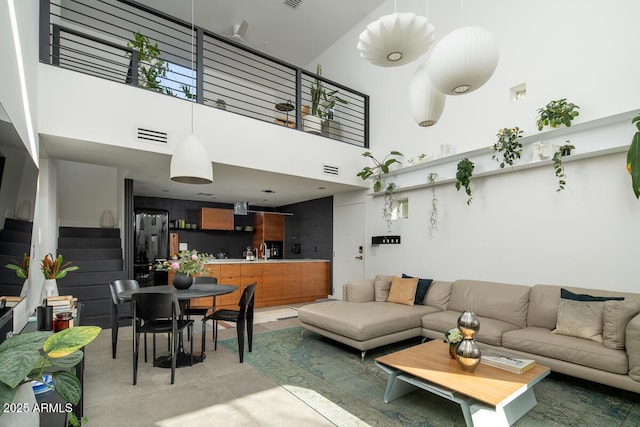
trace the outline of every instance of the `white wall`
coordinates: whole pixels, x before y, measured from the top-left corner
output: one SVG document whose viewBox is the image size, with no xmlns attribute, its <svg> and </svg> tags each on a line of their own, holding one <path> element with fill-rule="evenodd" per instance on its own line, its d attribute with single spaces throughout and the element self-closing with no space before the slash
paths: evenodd
<svg viewBox="0 0 640 427">
<path fill-rule="evenodd" d="M 398 68 L 378 68 L 361 59 L 356 48 L 358 35 L 368 23 L 394 10 L 390 0 L 306 68 L 311 69 L 321 62 L 325 75 L 371 95 L 371 149 L 378 158 L 395 148 L 409 157 L 422 153 L 440 152 L 440 143 L 453 144 L 459 153 L 492 145 L 499 128 L 518 126 L 529 136 L 536 135 L 536 110 L 552 99 L 566 98 L 582 107 L 576 124 L 639 109 L 640 82 L 636 77 L 640 56 L 632 54 L 640 29 L 633 21 L 640 12 L 640 3 L 630 0 L 613 2 L 566 0 L 560 2 L 549 0 L 534 2 L 499 0 L 464 1 L 464 25 L 479 25 L 494 34 L 500 46 L 500 60 L 495 74 L 485 86 L 468 95 L 448 98 L 442 118 L 434 128 L 420 128 L 413 122 L 408 105 L 408 84 L 420 61 Z M 440 208 L 440 230 L 431 241 L 427 234 L 432 190 L 426 188 L 398 194 L 410 200 L 409 219 L 395 222 L 390 233 L 402 235 L 402 245 L 367 246 L 366 275 L 404 273 L 439 279 L 471 278 L 528 284 L 549 283 L 638 292 L 635 267 L 640 252 L 634 238 L 640 234 L 638 220 L 640 205 L 632 194 L 623 153 L 566 163 L 567 189 L 559 194 L 551 165 L 473 180 L 474 201 L 467 207 L 465 194 L 456 192 L 453 183 L 436 187 Z M 460 26 L 460 2 L 431 0 L 429 14 L 439 38 Z M 367 196 L 367 236 L 388 233 L 381 215 L 383 198 Z M 629 144 L 635 128 L 628 122 L 628 132 L 605 128 L 592 130 L 608 147 Z M 425 1 L 398 1 L 398 12 L 410 11 L 425 15 Z M 521 83 L 527 83 L 527 99 L 513 104 L 509 99 L 509 89 Z M 455 162 L 449 166 L 448 176 L 455 176 Z M 429 170 L 423 169 L 422 183 L 426 182 Z M 579 138 L 571 141 L 581 149 Z"/>
</svg>

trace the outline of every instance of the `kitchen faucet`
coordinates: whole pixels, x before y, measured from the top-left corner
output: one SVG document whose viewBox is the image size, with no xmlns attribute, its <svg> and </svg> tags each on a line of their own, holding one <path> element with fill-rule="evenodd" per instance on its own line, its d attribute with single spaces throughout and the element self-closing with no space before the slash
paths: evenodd
<svg viewBox="0 0 640 427">
<path fill-rule="evenodd" d="M 269 256 L 270 256 L 268 247 L 266 243 L 266 242 L 263 241 L 260 245 L 259 248 L 259 252 L 262 252 L 263 256 L 264 261 L 268 260 Z M 264 246 L 264 251 L 263 249 Z"/>
</svg>

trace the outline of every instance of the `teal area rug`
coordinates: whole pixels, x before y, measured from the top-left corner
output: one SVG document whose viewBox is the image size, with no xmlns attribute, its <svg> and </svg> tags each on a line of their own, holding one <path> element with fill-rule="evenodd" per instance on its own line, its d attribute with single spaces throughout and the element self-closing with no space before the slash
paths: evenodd
<svg viewBox="0 0 640 427">
<path fill-rule="evenodd" d="M 420 343 L 419 338 L 368 351 L 364 366 L 360 362 L 360 352 L 308 331 L 303 332 L 301 327 L 287 329 L 261 333 L 254 335 L 253 352 L 245 354 L 245 361 L 288 390 L 338 426 L 465 426 L 464 418 L 457 404 L 423 391 L 415 391 L 387 405 L 382 400 L 388 376 L 374 364 L 375 357 Z M 515 426 L 640 426 L 640 395 L 553 373 L 534 387 L 538 405 L 517 422 Z M 236 339 L 228 339 L 218 343 L 237 353 Z"/>
</svg>

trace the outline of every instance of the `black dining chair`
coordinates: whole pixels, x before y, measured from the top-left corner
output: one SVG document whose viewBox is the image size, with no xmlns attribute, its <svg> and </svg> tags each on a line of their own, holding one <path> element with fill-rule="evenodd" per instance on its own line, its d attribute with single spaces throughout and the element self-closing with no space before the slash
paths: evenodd
<svg viewBox="0 0 640 427">
<path fill-rule="evenodd" d="M 203 317 L 203 322 L 209 319 L 214 320 L 213 330 L 214 350 L 217 350 L 217 339 L 218 335 L 217 331 L 218 321 L 236 322 L 236 325 L 240 363 L 243 363 L 244 349 L 244 333 L 246 324 L 248 347 L 250 353 L 252 350 L 253 327 L 254 309 L 254 305 L 256 282 L 246 286 L 242 294 L 238 304 L 239 310 L 222 309 L 214 311 L 213 314 Z M 203 341 L 203 353 L 204 351 L 204 339 Z"/>
<path fill-rule="evenodd" d="M 112 358 L 115 359 L 116 357 L 119 326 L 125 326 L 129 324 L 133 318 L 131 303 L 131 301 L 124 301 L 119 295 L 119 293 L 126 290 L 139 289 L 140 287 L 139 283 L 135 280 L 115 280 L 109 284 L 111 295 L 111 323 L 112 345 Z M 145 363 L 146 361 L 146 336 L 145 338 Z"/>
<path fill-rule="evenodd" d="M 203 344 L 206 330 L 206 322 L 204 321 L 204 317 L 208 314 L 210 310 L 215 312 L 215 296 L 212 297 L 211 307 L 204 308 L 196 307 L 191 307 L 187 306 L 184 310 L 183 314 L 186 316 L 187 320 L 190 320 L 191 316 L 203 316 L 203 321 L 202 324 L 203 328 L 202 332 L 203 336 Z M 200 284 L 218 284 L 217 278 L 213 277 L 203 276 L 201 277 L 193 277 L 193 285 Z M 188 340 L 191 340 L 190 334 L 188 334 Z"/>
<path fill-rule="evenodd" d="M 156 333 L 170 334 L 171 384 L 174 385 L 178 343 L 178 333 L 186 328 L 191 329 L 194 321 L 181 319 L 179 301 L 174 293 L 136 293 L 132 294 L 134 319 L 133 384 L 137 384 L 137 371 L 140 333 L 153 333 L 153 355 L 154 367 L 156 360 Z M 193 341 L 191 341 L 191 355 L 190 364 L 193 364 Z"/>
</svg>

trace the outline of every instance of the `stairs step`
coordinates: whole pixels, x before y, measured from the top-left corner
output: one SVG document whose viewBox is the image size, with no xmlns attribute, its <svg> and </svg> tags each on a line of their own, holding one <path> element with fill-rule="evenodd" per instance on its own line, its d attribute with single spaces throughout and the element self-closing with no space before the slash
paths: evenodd
<svg viewBox="0 0 640 427">
<path fill-rule="evenodd" d="M 64 258 L 72 261 L 89 260 L 118 259 L 123 259 L 122 250 L 119 246 L 118 248 L 90 248 L 78 249 L 64 248 Z"/>
<path fill-rule="evenodd" d="M 70 287 L 85 286 L 97 284 L 103 284 L 106 286 L 112 281 L 120 279 L 126 279 L 126 272 L 122 270 L 118 271 L 94 272 L 83 272 L 79 270 L 69 273 L 66 277 L 57 280 L 58 287 Z"/>
<path fill-rule="evenodd" d="M 25 232 L 32 233 L 32 226 L 33 226 L 32 222 L 15 219 L 9 218 L 5 218 L 4 229 L 7 230 L 12 230 Z"/>
<path fill-rule="evenodd" d="M 0 231 L 0 241 L 6 241 L 19 243 L 23 243 L 29 245 L 31 241 L 31 232 L 26 232 L 15 230 L 9 230 L 5 229 Z"/>
<path fill-rule="evenodd" d="M 4 241 L 0 241 L 0 254 L 6 254 L 22 258 L 22 254 L 30 252 L 30 244 L 11 242 Z"/>
<path fill-rule="evenodd" d="M 22 288 L 22 284 L 18 285 L 16 284 L 12 284 L 0 283 L 0 295 L 3 296 L 19 296 Z"/>
<path fill-rule="evenodd" d="M 24 283 L 25 279 L 19 278 L 14 271 L 7 269 L 3 265 L 0 269 L 0 283 L 3 284 L 20 285 L 20 286 Z"/>
<path fill-rule="evenodd" d="M 110 238 L 64 237 L 60 237 L 58 241 L 59 254 L 66 249 L 95 248 L 121 248 L 121 238 Z"/>
<path fill-rule="evenodd" d="M 89 238 L 115 238 L 120 239 L 120 229 L 114 228 L 106 228 L 84 227 L 59 227 L 59 237 L 64 238 L 82 237 Z"/>
<path fill-rule="evenodd" d="M 112 271 L 116 270 L 120 271 L 123 270 L 123 259 L 92 259 L 90 260 L 74 260 L 73 265 L 79 266 L 79 271 L 86 272 L 97 272 Z"/>
</svg>

